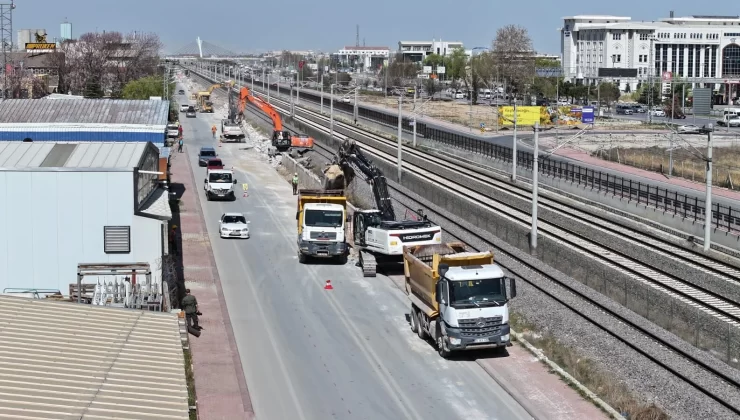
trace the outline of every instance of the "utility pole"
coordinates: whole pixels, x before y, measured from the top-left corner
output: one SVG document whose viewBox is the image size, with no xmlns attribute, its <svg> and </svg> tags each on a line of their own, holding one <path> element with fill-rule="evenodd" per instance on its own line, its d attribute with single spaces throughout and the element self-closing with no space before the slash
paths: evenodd
<svg viewBox="0 0 740 420">
<path fill-rule="evenodd" d="M 401 184 L 402 170 L 402 105 L 403 93 L 399 94 L 398 107 L 398 129 L 397 138 L 398 142 L 397 159 L 397 179 L 399 184 Z"/>
<path fill-rule="evenodd" d="M 670 144 L 669 151 L 669 162 L 668 177 L 672 176 L 673 168 L 673 147 L 674 133 L 675 132 L 671 131 L 670 136 L 670 141 L 669 139 Z"/>
<path fill-rule="evenodd" d="M 356 87 L 355 89 L 354 102 L 354 107 L 353 112 L 354 120 L 355 124 L 357 124 L 358 114 L 358 95 L 359 87 Z"/>
<path fill-rule="evenodd" d="M 649 82 L 648 91 L 648 115 L 649 123 L 652 124 L 653 108 L 652 104 L 653 94 L 653 73 L 655 68 L 655 64 L 653 58 L 654 45 L 655 37 L 651 36 L 650 39 L 650 48 L 648 74 L 648 84 Z"/>
<path fill-rule="evenodd" d="M 324 82 L 324 72 L 322 72 L 321 77 L 320 89 L 321 91 L 320 111 L 320 114 L 323 115 L 324 99 L 324 86 L 323 88 Z"/>
<path fill-rule="evenodd" d="M 712 198 L 711 194 L 712 182 L 712 132 L 713 126 L 711 123 L 707 125 L 709 130 L 708 135 L 708 139 L 706 165 L 707 170 L 706 177 L 706 187 L 705 210 L 704 251 L 709 251 L 711 243 L 710 241 L 711 237 L 712 219 L 712 206 L 711 202 Z"/>
<path fill-rule="evenodd" d="M 333 101 L 334 84 L 331 84 L 330 87 L 330 136 L 331 140 L 334 140 L 334 118 L 333 105 L 334 99 Z"/>
<path fill-rule="evenodd" d="M 538 210 L 538 173 L 539 169 L 538 162 L 538 157 L 539 127 L 540 129 L 539 122 L 535 122 L 534 131 L 534 147 L 532 177 L 532 217 L 530 239 L 530 252 L 534 252 L 537 246 L 537 232 Z"/>
<path fill-rule="evenodd" d="M 512 157 L 512 173 L 511 178 L 512 182 L 516 182 L 517 176 L 517 101 L 514 97 L 514 112 L 513 119 L 514 129 L 513 134 Z"/>
<path fill-rule="evenodd" d="M 271 76 L 268 72 L 267 77 L 267 99 L 268 105 L 270 102 L 270 93 L 271 89 L 270 82 L 270 76 Z"/>
<path fill-rule="evenodd" d="M 293 118 L 295 117 L 294 112 L 294 108 L 293 91 L 293 87 L 291 83 L 290 90 L 290 106 L 291 118 Z"/>
<path fill-rule="evenodd" d="M 413 145 L 414 149 L 416 147 L 417 137 L 417 129 L 416 125 L 417 117 L 416 119 L 417 114 L 416 107 L 417 91 L 415 87 L 414 91 L 413 108 L 413 122 L 412 120 L 413 126 Z"/>
</svg>

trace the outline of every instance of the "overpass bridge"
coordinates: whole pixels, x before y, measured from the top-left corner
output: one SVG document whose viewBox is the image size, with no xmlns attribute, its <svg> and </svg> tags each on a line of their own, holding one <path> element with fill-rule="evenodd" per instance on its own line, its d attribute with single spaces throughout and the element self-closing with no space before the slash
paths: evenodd
<svg viewBox="0 0 740 420">
<path fill-rule="evenodd" d="M 203 40 L 198 36 L 195 41 L 188 44 L 178 50 L 173 54 L 166 55 L 164 59 L 175 61 L 196 61 L 200 60 L 219 61 L 225 60 L 238 61 L 252 61 L 259 60 L 258 58 L 249 56 L 245 54 L 239 54 L 209 42 Z"/>
</svg>

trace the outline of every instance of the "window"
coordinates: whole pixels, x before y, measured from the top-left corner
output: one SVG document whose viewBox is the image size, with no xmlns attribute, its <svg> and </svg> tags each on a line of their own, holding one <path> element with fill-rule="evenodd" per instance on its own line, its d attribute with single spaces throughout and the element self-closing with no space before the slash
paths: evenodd
<svg viewBox="0 0 740 420">
<path fill-rule="evenodd" d="M 104 226 L 104 252 L 108 254 L 125 254 L 130 253 L 130 226 Z"/>
<path fill-rule="evenodd" d="M 614 62 L 617 63 L 621 63 L 621 54 L 616 54 L 618 55 L 614 55 Z"/>
<path fill-rule="evenodd" d="M 722 77 L 740 77 L 740 47 L 736 44 L 730 44 L 723 49 L 722 54 Z"/>
<path fill-rule="evenodd" d="M 649 34 L 645 33 L 640 33 L 639 39 L 642 41 L 650 40 L 649 39 Z"/>
<path fill-rule="evenodd" d="M 612 35 L 612 39 L 615 40 L 621 40 L 621 33 L 613 33 Z"/>
</svg>

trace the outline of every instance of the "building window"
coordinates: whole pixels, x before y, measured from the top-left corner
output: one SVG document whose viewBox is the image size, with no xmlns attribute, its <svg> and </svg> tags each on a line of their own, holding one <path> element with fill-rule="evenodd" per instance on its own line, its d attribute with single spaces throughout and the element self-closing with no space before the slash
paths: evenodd
<svg viewBox="0 0 740 420">
<path fill-rule="evenodd" d="M 722 77 L 740 77 L 740 47 L 736 44 L 731 44 L 723 48 L 722 55 Z"/>
<path fill-rule="evenodd" d="M 717 46 L 712 46 L 711 49 L 711 77 L 717 77 L 717 56 L 718 56 L 717 52 L 718 48 Z"/>
<path fill-rule="evenodd" d="M 615 63 L 621 63 L 621 54 L 617 54 L 616 56 L 615 54 Z"/>
<path fill-rule="evenodd" d="M 613 33 L 612 35 L 612 39 L 616 41 L 621 40 L 621 33 Z"/>
<path fill-rule="evenodd" d="M 679 51 L 678 52 L 678 73 L 680 77 L 684 77 L 685 75 L 684 68 L 685 52 L 685 48 L 683 45 L 679 45 L 681 46 L 678 46 Z"/>
<path fill-rule="evenodd" d="M 649 34 L 645 33 L 640 33 L 639 39 L 642 41 L 645 41 L 649 39 Z"/>
<path fill-rule="evenodd" d="M 694 45 L 688 45 L 688 56 L 687 73 L 687 77 L 691 78 L 692 76 L 693 78 L 694 68 Z"/>
<path fill-rule="evenodd" d="M 104 226 L 104 252 L 108 254 L 126 254 L 131 252 L 130 245 L 130 226 Z"/>
</svg>

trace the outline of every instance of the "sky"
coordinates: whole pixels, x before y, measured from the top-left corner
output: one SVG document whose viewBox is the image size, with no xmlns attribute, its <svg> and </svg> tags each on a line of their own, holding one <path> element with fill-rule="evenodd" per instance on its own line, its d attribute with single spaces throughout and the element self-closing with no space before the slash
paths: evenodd
<svg viewBox="0 0 740 420">
<path fill-rule="evenodd" d="M 50 39 L 60 36 L 59 24 L 66 19 L 73 24 L 73 38 L 90 31 L 156 32 L 164 44 L 165 53 L 174 53 L 194 43 L 196 37 L 234 52 L 261 52 L 273 50 L 310 50 L 332 52 L 349 45 L 355 45 L 356 25 L 360 25 L 360 45 L 389 47 L 396 49 L 400 40 L 425 40 L 438 39 L 463 42 L 466 48 L 490 46 L 498 28 L 512 23 L 527 28 L 536 50 L 541 53 L 560 54 L 560 41 L 558 29 L 562 26 L 562 17 L 580 14 L 608 14 L 650 21 L 667 17 L 672 9 L 677 17 L 695 14 L 735 15 L 739 13 L 736 0 L 712 0 L 711 11 L 692 0 L 661 1 L 625 0 L 605 3 L 543 0 L 513 1 L 489 0 L 469 0 L 461 2 L 445 0 L 376 0 L 357 3 L 335 0 L 312 1 L 292 0 L 245 1 L 203 0 L 129 0 L 125 1 L 55 0 L 15 0 L 16 6 L 13 16 L 14 33 L 19 29 L 46 29 Z"/>
</svg>

